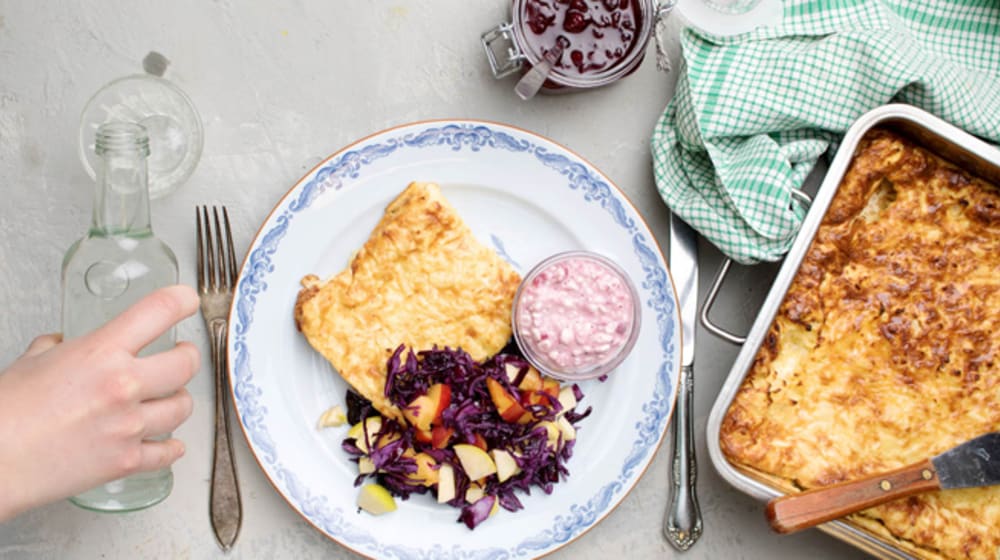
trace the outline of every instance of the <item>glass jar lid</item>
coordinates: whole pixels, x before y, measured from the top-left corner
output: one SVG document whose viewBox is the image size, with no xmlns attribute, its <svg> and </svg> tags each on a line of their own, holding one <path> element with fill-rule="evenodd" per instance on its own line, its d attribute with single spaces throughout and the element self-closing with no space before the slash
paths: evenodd
<svg viewBox="0 0 1000 560">
<path fill-rule="evenodd" d="M 158 198 L 174 191 L 190 177 L 198 163 L 203 146 L 203 130 L 201 121 L 189 97 L 169 81 L 151 74 L 138 74 L 117 79 L 102 87 L 88 102 L 82 113 L 79 130 L 79 150 L 82 163 L 90 177 L 96 178 L 97 156 L 95 152 L 95 135 L 102 124 L 112 121 L 134 122 L 143 126 L 148 131 L 150 151 L 148 163 L 150 198 Z"/>
</svg>

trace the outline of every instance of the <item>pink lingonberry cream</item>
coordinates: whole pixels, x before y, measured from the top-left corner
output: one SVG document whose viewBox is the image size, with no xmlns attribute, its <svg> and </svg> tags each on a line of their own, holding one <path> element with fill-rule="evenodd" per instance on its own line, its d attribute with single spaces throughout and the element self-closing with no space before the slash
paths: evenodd
<svg viewBox="0 0 1000 560">
<path fill-rule="evenodd" d="M 537 368 L 550 376 L 566 380 L 585 379 L 607 374 L 623 361 L 634 345 L 639 330 L 640 312 L 636 290 L 625 272 L 617 264 L 602 256 L 582 250 L 557 254 L 541 262 L 526 275 L 515 297 L 512 324 L 517 343 L 527 359 Z"/>
</svg>

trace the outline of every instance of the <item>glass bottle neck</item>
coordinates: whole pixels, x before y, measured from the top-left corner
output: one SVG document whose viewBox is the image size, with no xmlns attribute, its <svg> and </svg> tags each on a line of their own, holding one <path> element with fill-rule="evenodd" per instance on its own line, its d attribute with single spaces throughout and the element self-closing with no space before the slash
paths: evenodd
<svg viewBox="0 0 1000 560">
<path fill-rule="evenodd" d="M 138 150 L 110 150 L 102 154 L 97 171 L 97 184 L 91 230 L 91 235 L 104 236 L 146 236 L 152 233 L 150 217 L 146 154 Z"/>
</svg>

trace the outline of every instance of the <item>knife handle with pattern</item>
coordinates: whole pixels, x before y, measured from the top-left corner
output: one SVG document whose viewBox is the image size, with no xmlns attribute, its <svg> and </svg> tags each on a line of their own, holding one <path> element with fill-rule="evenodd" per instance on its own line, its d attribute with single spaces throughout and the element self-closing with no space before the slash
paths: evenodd
<svg viewBox="0 0 1000 560">
<path fill-rule="evenodd" d="M 940 489 L 940 482 L 930 459 L 895 470 L 869 476 L 771 500 L 767 505 L 766 514 L 772 529 L 780 533 L 790 533 L 842 517 L 848 514 L 896 499 L 923 492 Z"/>
<path fill-rule="evenodd" d="M 678 549 L 683 551 L 688 549 L 701 537 L 703 524 L 696 493 L 696 479 L 697 465 L 694 445 L 692 396 L 694 379 L 693 374 L 693 365 L 685 365 L 682 369 L 678 386 L 678 396 L 672 424 L 673 434 L 673 458 L 671 470 L 672 489 L 669 507 L 664 526 L 664 533 L 669 542 Z"/>
</svg>

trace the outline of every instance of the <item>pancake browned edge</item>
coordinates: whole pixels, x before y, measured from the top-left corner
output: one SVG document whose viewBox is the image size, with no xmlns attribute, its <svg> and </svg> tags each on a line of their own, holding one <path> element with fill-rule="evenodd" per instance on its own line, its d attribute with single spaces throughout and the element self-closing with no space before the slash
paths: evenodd
<svg viewBox="0 0 1000 560">
<path fill-rule="evenodd" d="M 1000 190 L 894 133 L 874 129 L 861 143 L 764 341 L 721 426 L 721 447 L 731 463 L 786 491 L 823 486 L 904 466 L 937 454 L 982 433 L 1000 430 Z M 933 492 L 895 501 L 849 516 L 847 521 L 918 558 L 996 558 L 1000 545 L 1000 486 Z"/>
<path fill-rule="evenodd" d="M 401 419 L 401 411 L 384 396 L 388 357 L 401 344 L 416 350 L 439 348 L 461 348 L 479 362 L 501 351 L 511 338 L 511 306 L 521 276 L 493 250 L 480 243 L 435 183 L 413 182 L 386 207 L 384 215 L 364 245 L 351 260 L 349 266 L 325 282 L 313 275 L 304 276 L 294 310 L 297 326 L 315 350 L 324 356 L 351 386 L 385 416 Z"/>
</svg>

